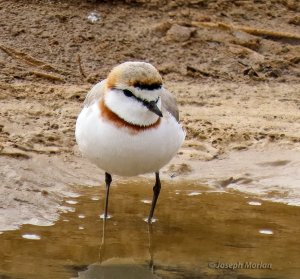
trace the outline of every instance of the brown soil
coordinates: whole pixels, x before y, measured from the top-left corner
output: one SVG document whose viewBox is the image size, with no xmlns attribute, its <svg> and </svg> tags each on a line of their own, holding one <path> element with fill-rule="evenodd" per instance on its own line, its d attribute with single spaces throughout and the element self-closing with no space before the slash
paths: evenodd
<svg viewBox="0 0 300 279">
<path fill-rule="evenodd" d="M 129 60 L 141 60 L 153 63 L 160 71 L 164 79 L 166 87 L 176 95 L 180 108 L 182 122 L 187 132 L 187 139 L 177 158 L 164 170 L 165 174 L 173 174 L 186 177 L 190 174 L 201 172 L 193 162 L 207 160 L 217 161 L 233 151 L 245 150 L 250 148 L 261 149 L 273 147 L 297 150 L 300 145 L 299 125 L 300 63 L 299 15 L 300 7 L 297 0 L 248 1 L 198 0 L 183 1 L 179 0 L 151 1 L 0 1 L 0 68 L 0 158 L 2 182 L 0 189 L 1 215 L 0 222 L 0 229 L 14 228 L 21 223 L 43 223 L 55 219 L 56 206 L 62 195 L 72 194 L 68 192 L 67 184 L 100 184 L 101 172 L 81 158 L 76 146 L 74 135 L 75 121 L 87 92 L 94 83 L 104 78 L 115 64 Z M 235 29 L 229 29 L 220 24 L 216 27 L 202 27 L 203 23 L 221 23 L 277 32 L 277 35 L 254 35 Z M 87 19 L 92 11 L 99 15 L 99 20 L 93 23 Z"/>
</svg>

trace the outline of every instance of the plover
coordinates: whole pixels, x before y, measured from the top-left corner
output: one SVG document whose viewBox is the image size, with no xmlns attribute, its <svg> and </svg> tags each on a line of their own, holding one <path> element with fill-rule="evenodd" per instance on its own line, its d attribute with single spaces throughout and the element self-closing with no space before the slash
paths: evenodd
<svg viewBox="0 0 300 279">
<path fill-rule="evenodd" d="M 155 67 L 148 63 L 142 62 L 125 62 L 113 68 L 106 79 L 96 84 L 87 95 L 81 112 L 78 117 L 76 124 L 76 140 L 83 155 L 100 168 L 105 171 L 106 195 L 104 216 L 105 220 L 108 215 L 108 202 L 110 186 L 112 179 L 111 175 L 132 176 L 148 173 L 155 173 L 156 180 L 153 190 L 153 196 L 151 208 L 147 221 L 151 224 L 154 211 L 161 187 L 159 172 L 176 154 L 183 142 L 186 134 L 179 123 L 179 113 L 175 97 L 163 87 L 161 76 Z"/>
</svg>

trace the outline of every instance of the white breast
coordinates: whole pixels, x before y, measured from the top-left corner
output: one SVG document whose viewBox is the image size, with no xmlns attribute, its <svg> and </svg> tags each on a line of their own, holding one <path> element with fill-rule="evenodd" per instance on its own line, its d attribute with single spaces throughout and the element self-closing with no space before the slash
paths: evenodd
<svg viewBox="0 0 300 279">
<path fill-rule="evenodd" d="M 108 173 L 126 176 L 133 176 L 157 171 L 165 165 L 174 157 L 184 140 L 185 136 L 184 132 L 173 116 L 166 112 L 158 127 L 133 134 L 126 128 L 119 128 L 107 121 L 102 119 L 98 104 L 95 103 L 89 107 L 85 107 L 80 114 L 77 120 L 76 127 L 76 139 L 80 149 L 84 156 L 85 156 L 99 167 Z"/>
</svg>

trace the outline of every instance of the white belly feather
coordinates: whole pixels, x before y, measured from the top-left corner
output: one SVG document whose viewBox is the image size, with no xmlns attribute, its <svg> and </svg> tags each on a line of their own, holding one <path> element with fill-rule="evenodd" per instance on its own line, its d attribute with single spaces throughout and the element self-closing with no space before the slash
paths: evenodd
<svg viewBox="0 0 300 279">
<path fill-rule="evenodd" d="M 76 127 L 76 139 L 80 149 L 84 156 L 85 156 L 99 167 L 108 173 L 126 176 L 133 176 L 157 171 L 165 165 L 174 157 L 184 140 L 185 134 L 181 127 L 172 115 L 166 112 L 159 125 L 159 126 L 134 134 L 130 133 L 127 128 L 118 128 L 100 117 L 99 105 L 95 103 L 89 107 L 84 107 L 77 120 Z"/>
</svg>

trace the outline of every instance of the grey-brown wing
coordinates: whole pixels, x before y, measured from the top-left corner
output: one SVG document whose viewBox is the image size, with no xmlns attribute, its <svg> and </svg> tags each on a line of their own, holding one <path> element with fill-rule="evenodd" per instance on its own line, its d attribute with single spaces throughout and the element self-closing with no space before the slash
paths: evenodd
<svg viewBox="0 0 300 279">
<path fill-rule="evenodd" d="M 179 121 L 179 112 L 176 100 L 174 96 L 168 91 L 164 89 L 161 95 L 162 105 L 164 111 L 164 109 L 169 112 L 174 116 L 177 121 Z"/>
<path fill-rule="evenodd" d="M 107 80 L 102 80 L 102 81 L 98 83 L 93 87 L 92 88 L 88 93 L 86 97 L 84 102 L 84 106 L 89 106 L 100 99 L 103 96 L 105 87 L 105 81 Z"/>
</svg>

